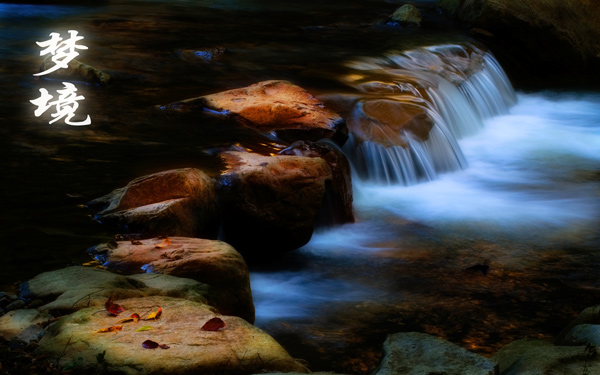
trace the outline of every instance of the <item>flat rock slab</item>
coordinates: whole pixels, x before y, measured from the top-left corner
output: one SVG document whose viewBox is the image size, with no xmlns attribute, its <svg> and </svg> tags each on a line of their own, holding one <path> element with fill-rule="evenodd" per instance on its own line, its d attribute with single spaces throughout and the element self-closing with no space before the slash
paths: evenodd
<svg viewBox="0 0 600 375">
<path fill-rule="evenodd" d="M 290 372 L 309 373 L 308 369 L 295 360 L 269 335 L 240 318 L 215 314 L 209 306 L 185 300 L 165 297 L 148 297 L 113 301 L 127 309 L 117 317 L 108 315 L 103 307 L 93 307 L 81 310 L 62 319 L 50 327 L 39 345 L 38 351 L 57 358 L 64 352 L 59 365 L 75 364 L 78 371 L 93 371 L 103 369 L 96 358 L 104 352 L 104 366 L 110 373 L 131 375 L 136 374 L 247 374 L 267 372 Z M 152 311 L 156 311 L 159 306 L 163 309 L 159 320 L 122 323 L 122 331 L 97 334 L 97 330 L 117 325 L 118 320 L 136 311 L 143 316 Z M 200 328 L 213 317 L 221 318 L 227 324 L 218 331 L 204 331 Z M 148 339 L 169 348 L 145 349 L 141 344 Z M 152 326 L 150 330 L 135 332 L 144 325 Z"/>
<path fill-rule="evenodd" d="M 181 168 L 157 173 L 140 177 L 133 180 L 126 186 L 88 203 L 88 207 L 99 211 L 95 217 L 99 222 L 115 225 L 129 232 L 156 235 L 184 236 L 210 238 L 216 238 L 218 233 L 218 209 L 216 205 L 216 192 L 215 181 L 198 169 L 192 168 Z"/>
<path fill-rule="evenodd" d="M 454 375 L 497 375 L 497 367 L 494 362 L 442 339 L 422 333 L 398 333 L 389 335 L 384 344 L 384 359 L 375 375 L 431 375 L 435 374 Z"/>
<path fill-rule="evenodd" d="M 19 335 L 24 330 L 33 325 L 41 324 L 45 324 L 53 318 L 51 315 L 41 312 L 35 309 L 23 309 L 11 311 L 1 317 L 0 318 L 0 336 L 7 340 L 9 340 Z"/>
<path fill-rule="evenodd" d="M 103 306 L 109 297 L 116 299 L 161 295 L 188 299 L 192 301 L 203 302 L 207 301 L 209 286 L 194 280 L 164 275 L 147 275 L 121 276 L 102 269 L 75 266 L 43 273 L 21 285 L 21 293 L 23 297 L 30 299 L 39 299 L 48 302 L 38 310 L 58 316 L 73 312 L 91 306 Z"/>
<path fill-rule="evenodd" d="M 342 145 L 347 139 L 347 131 L 344 120 L 336 113 L 328 109 L 317 99 L 302 88 L 288 81 L 272 80 L 257 83 L 247 87 L 241 88 L 185 100 L 159 107 L 164 109 L 184 112 L 199 109 L 206 109 L 219 112 L 234 117 L 245 125 L 260 131 L 275 131 L 281 139 L 291 142 L 299 140 L 317 141 L 323 138 L 331 138 Z"/>
<path fill-rule="evenodd" d="M 242 317 L 250 322 L 254 322 L 254 308 L 250 286 L 249 273 L 247 266 L 242 256 L 230 245 L 221 241 L 182 237 L 171 237 L 163 239 L 157 238 L 136 241 L 121 241 L 97 246 L 89 250 L 105 267 L 131 273 L 147 272 L 194 279 L 209 286 L 208 300 L 211 305 L 217 307 L 221 313 L 228 315 L 234 315 Z"/>
</svg>

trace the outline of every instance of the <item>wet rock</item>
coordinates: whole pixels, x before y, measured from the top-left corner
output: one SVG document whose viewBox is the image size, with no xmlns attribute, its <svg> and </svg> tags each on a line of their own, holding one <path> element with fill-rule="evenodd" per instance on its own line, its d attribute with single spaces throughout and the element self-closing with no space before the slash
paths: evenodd
<svg viewBox="0 0 600 375">
<path fill-rule="evenodd" d="M 18 347 L 23 348 L 33 342 L 37 342 L 44 336 L 46 331 L 40 326 L 35 324 L 24 329 L 16 336 L 11 340 L 11 347 Z"/>
<path fill-rule="evenodd" d="M 353 204 L 353 196 L 350 165 L 345 155 L 334 146 L 326 143 L 318 143 L 306 141 L 298 141 L 278 153 L 281 155 L 291 155 L 311 157 L 319 157 L 325 160 L 329 166 L 332 172 L 332 177 L 331 184 L 326 185 L 326 190 L 324 202 L 319 216 L 317 224 L 327 226 L 354 222 Z"/>
<path fill-rule="evenodd" d="M 398 8 L 390 17 L 391 21 L 397 22 L 403 25 L 416 26 L 420 26 L 421 20 L 422 22 L 422 17 L 420 12 L 414 5 L 407 4 Z"/>
<path fill-rule="evenodd" d="M 22 309 L 26 306 L 26 302 L 20 299 L 18 299 L 8 304 L 10 305 L 6 306 L 5 311 L 10 311 L 20 309 Z"/>
<path fill-rule="evenodd" d="M 503 348 L 491 358 L 499 364 L 500 375 L 575 375 L 588 374 L 600 374 L 600 357 L 595 349 L 583 346 L 555 346 L 551 343 L 543 340 L 522 339 L 513 342 Z"/>
<path fill-rule="evenodd" d="M 494 362 L 451 343 L 436 337 L 421 333 L 410 332 L 412 333 L 398 333 L 389 335 L 384 344 L 384 357 L 375 375 L 393 375 L 397 374 L 410 375 L 425 375 L 436 374 L 459 375 L 497 375 L 497 368 Z"/>
<path fill-rule="evenodd" d="M 600 324 L 600 305 L 595 305 L 597 306 L 590 307 L 583 310 L 570 324 L 565 327 L 557 337 L 555 343 L 557 345 L 572 345 L 572 341 L 567 338 L 573 334 L 572 332 L 577 326 L 582 325 L 596 325 Z"/>
<path fill-rule="evenodd" d="M 13 302 L 18 299 L 18 296 L 12 293 L 2 292 L 0 292 L 0 308 L 4 309 Z"/>
<path fill-rule="evenodd" d="M 387 147 L 397 146 L 408 147 L 407 132 L 423 142 L 429 138 L 429 132 L 435 124 L 425 107 L 409 103 L 385 99 L 376 99 L 365 101 L 359 106 L 359 111 L 360 115 L 356 116 L 349 124 L 351 133 L 355 136 L 358 141 L 371 141 Z"/>
<path fill-rule="evenodd" d="M 594 15 L 600 14 L 600 3 L 596 1 L 564 0 L 508 0 L 504 1 L 486 0 L 463 1 L 459 0 L 438 0 L 437 5 L 451 17 L 466 26 L 477 30 L 475 36 L 484 40 L 492 49 L 510 75 L 514 72 L 522 76 L 530 75 L 522 79 L 541 79 L 564 80 L 571 84 L 577 76 L 590 80 L 590 76 L 598 77 L 600 62 L 600 25 Z M 548 83 L 544 80 L 543 84 L 547 87 Z"/>
<path fill-rule="evenodd" d="M 114 326 L 120 318 L 107 315 L 102 307 L 93 307 L 81 310 L 62 319 L 52 326 L 39 344 L 38 352 L 60 359 L 60 365 L 76 363 L 78 372 L 101 370 L 97 355 L 103 354 L 103 363 L 114 374 L 205 374 L 222 373 L 249 374 L 269 371 L 309 373 L 308 369 L 293 359 L 274 339 L 241 318 L 216 314 L 206 305 L 181 299 L 162 297 L 148 297 L 114 301 L 127 309 L 123 314 L 127 316 L 133 312 L 143 312 L 162 307 L 162 314 L 159 320 L 135 323 L 124 323 L 122 330 L 117 333 L 96 333 L 100 329 Z M 226 323 L 225 327 L 217 331 L 204 331 L 199 328 L 216 315 Z M 167 345 L 168 349 L 146 349 L 141 345 L 147 339 L 157 343 Z M 140 332 L 135 331 L 142 325 L 150 325 L 152 329 Z"/>
<path fill-rule="evenodd" d="M 92 306 L 103 306 L 109 297 L 114 299 L 164 295 L 179 298 L 184 298 L 194 301 L 203 302 L 207 301 L 209 286 L 194 280 L 165 275 L 154 275 L 151 282 L 141 275 L 127 276 L 118 275 L 105 270 L 76 266 L 43 273 L 23 284 L 21 288 L 21 295 L 29 299 L 38 298 L 47 301 L 39 310 L 59 316 Z"/>
<path fill-rule="evenodd" d="M 332 171 L 322 158 L 291 156 L 264 156 L 252 153 L 226 152 L 221 154 L 227 167 L 220 180 L 219 198 L 222 211 L 222 231 L 223 239 L 231 244 L 237 249 L 255 256 L 265 255 L 295 249 L 304 245 L 310 240 L 318 213 L 322 206 L 327 184 L 332 181 Z"/>
<path fill-rule="evenodd" d="M 193 279 L 210 286 L 206 296 L 210 304 L 216 307 L 222 314 L 240 316 L 250 322 L 254 322 L 254 307 L 251 293 L 248 268 L 242 256 L 232 247 L 225 242 L 194 238 L 172 237 L 166 239 L 150 239 L 138 241 L 121 241 L 114 244 L 102 244 L 90 250 L 96 258 L 102 261 L 104 267 L 132 273 L 147 272 L 152 273 L 139 275 L 134 278 L 143 282 L 148 286 L 153 287 L 153 273 L 169 275 Z M 164 281 L 159 285 L 154 286 L 164 290 Z"/>
<path fill-rule="evenodd" d="M 100 210 L 95 218 L 101 222 L 115 225 L 134 233 L 143 233 L 147 235 L 166 235 L 211 238 L 216 238 L 218 233 L 218 211 L 216 201 L 216 193 L 215 182 L 202 171 L 192 168 L 185 168 L 165 171 L 141 177 L 132 181 L 126 186 L 88 203 L 89 208 Z"/>
<path fill-rule="evenodd" d="M 219 59 L 224 56 L 226 52 L 226 48 L 221 46 L 215 46 L 217 47 L 202 49 L 184 49 L 176 50 L 174 53 L 176 56 L 185 61 L 194 63 L 197 62 L 212 62 Z"/>
<path fill-rule="evenodd" d="M 60 69 L 41 77 L 47 77 L 64 80 L 77 81 L 84 81 L 97 84 L 105 87 L 110 81 L 110 76 L 106 73 L 91 66 L 85 64 L 77 60 L 73 59 L 68 63 L 68 67 Z M 40 67 L 40 72 L 46 71 L 56 65 L 52 60 L 52 56 L 48 56 L 43 62 Z"/>
<path fill-rule="evenodd" d="M 261 82 L 242 88 L 185 100 L 159 107 L 163 109 L 184 112 L 198 109 L 202 110 L 206 109 L 219 112 L 235 118 L 245 125 L 263 132 L 275 132 L 279 138 L 289 142 L 300 140 L 318 141 L 323 138 L 330 138 L 342 145 L 347 139 L 347 130 L 344 120 L 337 114 L 324 107 L 322 103 L 302 88 L 287 81 L 274 80 Z"/>
<path fill-rule="evenodd" d="M 0 336 L 4 337 L 7 341 L 19 335 L 23 331 L 32 325 L 43 324 L 47 323 L 50 319 L 54 318 L 52 316 L 34 309 L 24 309 L 20 310 L 15 310 L 9 312 L 0 318 Z"/>
<path fill-rule="evenodd" d="M 600 325 L 596 324 L 579 324 L 574 327 L 565 334 L 564 338 L 556 345 L 573 346 L 580 346 L 593 345 L 600 348 Z"/>
</svg>

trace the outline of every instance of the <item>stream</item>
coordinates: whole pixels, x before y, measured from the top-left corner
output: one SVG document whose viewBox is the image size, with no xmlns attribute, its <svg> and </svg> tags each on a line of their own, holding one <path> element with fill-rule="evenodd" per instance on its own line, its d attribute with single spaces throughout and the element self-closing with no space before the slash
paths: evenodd
<svg viewBox="0 0 600 375">
<path fill-rule="evenodd" d="M 172 168 L 197 167 L 216 177 L 223 166 L 216 152 L 234 144 L 266 153 L 277 147 L 269 137 L 207 112 L 173 117 L 157 110 L 154 106 L 274 79 L 289 79 L 333 107 L 349 98 L 364 103 L 373 99 L 403 102 L 415 88 L 397 84 L 400 76 L 432 83 L 425 106 L 437 118 L 432 137 L 425 143 L 410 139 L 408 148 L 389 149 L 350 142 L 343 148 L 353 166 L 355 223 L 332 228 L 318 228 L 308 244 L 267 264 L 250 264 L 257 325 L 275 338 L 292 356 L 306 360 L 313 371 L 370 374 L 381 360 L 381 345 L 389 333 L 417 331 L 439 336 L 477 353 L 489 356 L 513 340 L 526 337 L 552 340 L 579 311 L 599 302 L 600 233 L 600 92 L 562 91 L 515 92 L 493 56 L 446 20 L 433 7 L 433 1 L 410 1 L 424 13 L 421 29 L 384 23 L 386 19 L 400 4 L 394 1 L 308 1 L 290 4 L 274 1 L 118 1 L 83 5 L 33 5 L 0 3 L 0 141 L 3 209 L 0 213 L 0 290 L 15 291 L 19 283 L 42 272 L 91 261 L 85 249 L 113 239 L 116 233 L 94 221 L 84 204 L 140 176 Z M 76 81 L 78 93 L 85 97 L 77 112 L 92 117 L 90 126 L 76 127 L 34 116 L 31 100 L 39 96 L 39 88 L 60 89 L 62 82 L 33 76 L 42 61 L 36 41 L 47 40 L 50 32 L 78 31 L 88 49 L 77 58 L 110 74 L 113 82 L 105 88 Z M 464 50 L 481 49 L 486 68 L 466 84 L 454 85 L 414 63 L 426 56 L 444 56 L 451 69 Z M 187 51 L 224 46 L 227 53 L 213 61 L 192 58 Z M 348 122 L 361 120 L 360 105 L 346 114 Z M 399 92 L 383 93 L 380 82 L 396 86 Z"/>
</svg>

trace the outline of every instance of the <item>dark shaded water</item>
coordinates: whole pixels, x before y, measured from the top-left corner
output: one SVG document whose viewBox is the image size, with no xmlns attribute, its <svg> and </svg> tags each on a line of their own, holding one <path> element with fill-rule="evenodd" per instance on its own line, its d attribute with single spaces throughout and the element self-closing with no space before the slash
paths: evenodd
<svg viewBox="0 0 600 375">
<path fill-rule="evenodd" d="M 0 5 L 0 107 L 1 197 L 4 207 L 0 214 L 0 289 L 9 289 L 41 272 L 90 261 L 84 249 L 113 238 L 115 233 L 93 221 L 83 204 L 141 175 L 176 167 L 197 167 L 216 175 L 222 167 L 214 151 L 236 143 L 260 151 L 268 151 L 271 139 L 211 114 L 175 116 L 162 113 L 154 106 L 272 79 L 289 79 L 317 96 L 354 92 L 340 79 L 351 72 L 346 63 L 362 57 L 378 57 L 387 51 L 466 41 L 466 37 L 446 23 L 431 7 L 432 1 L 415 2 L 425 14 L 422 29 L 395 27 L 381 23 L 400 3 L 367 0 L 356 5 L 340 1 L 286 3 L 270 1 L 183 1 L 173 2 L 111 1 L 92 6 Z M 310 244 L 271 265 L 253 265 L 252 282 L 257 309 L 257 325 L 269 331 L 294 357 L 308 359 L 311 369 L 366 374 L 378 364 L 381 344 L 389 333 L 415 330 L 438 335 L 475 351 L 489 355 L 511 340 L 524 337 L 552 338 L 581 309 L 597 303 L 600 296 L 598 218 L 600 100 L 597 94 L 523 94 L 510 114 L 488 120 L 481 132 L 460 142 L 470 167 L 434 182 L 407 187 L 388 187 L 355 180 L 357 224 L 319 233 Z M 52 91 L 62 83 L 33 77 L 41 61 L 35 41 L 47 40 L 49 32 L 64 32 L 77 29 L 88 49 L 78 58 L 111 74 L 114 83 L 105 88 L 75 83 L 85 99 L 77 112 L 91 115 L 92 126 L 72 127 L 35 117 L 29 100 L 38 98 L 41 86 Z M 194 59 L 181 51 L 225 46 L 227 54 L 211 63 Z"/>
</svg>

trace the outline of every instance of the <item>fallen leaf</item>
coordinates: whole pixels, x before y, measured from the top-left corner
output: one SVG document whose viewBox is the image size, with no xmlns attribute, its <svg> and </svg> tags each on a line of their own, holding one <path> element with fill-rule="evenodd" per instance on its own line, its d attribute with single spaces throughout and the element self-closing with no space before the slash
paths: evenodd
<svg viewBox="0 0 600 375">
<path fill-rule="evenodd" d="M 117 323 L 123 323 L 132 322 L 132 321 L 136 323 L 140 320 L 140 315 L 136 313 L 130 315 L 130 317 L 119 320 Z"/>
<path fill-rule="evenodd" d="M 169 237 L 165 237 L 163 241 L 164 242 L 158 243 L 160 244 L 155 245 L 155 248 L 159 248 L 157 249 L 163 248 L 170 245 L 171 243 L 171 239 Z"/>
<path fill-rule="evenodd" d="M 117 333 L 117 331 L 121 331 L 123 326 L 121 325 L 117 326 L 112 326 L 107 328 L 103 328 L 96 331 L 98 333 L 102 333 L 113 332 Z"/>
<path fill-rule="evenodd" d="M 169 346 L 165 344 L 159 344 L 156 342 L 151 340 L 147 340 L 142 343 L 142 346 L 147 349 L 155 349 L 158 347 L 160 347 L 162 349 L 169 349 Z"/>
<path fill-rule="evenodd" d="M 217 317 L 214 317 L 205 323 L 201 329 L 205 331 L 216 331 L 224 327 L 225 327 L 225 322 L 221 319 Z"/>
<path fill-rule="evenodd" d="M 116 316 L 120 313 L 126 310 L 121 306 L 117 304 L 113 303 L 112 299 L 109 297 L 107 301 L 105 303 L 105 308 L 109 314 Z"/>
<path fill-rule="evenodd" d="M 140 241 L 138 240 L 132 239 L 130 240 L 131 244 L 136 245 L 142 245 L 144 244 Z"/>
<path fill-rule="evenodd" d="M 136 332 L 148 331 L 149 330 L 153 329 L 153 327 L 146 325 L 144 326 L 143 326 L 137 329 Z"/>
<path fill-rule="evenodd" d="M 150 313 L 144 320 L 154 320 L 159 319 L 162 313 L 162 309 L 160 306 L 156 312 L 154 312 Z"/>
</svg>

